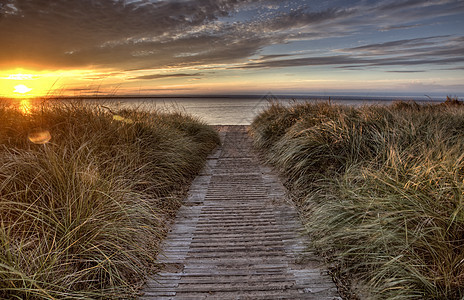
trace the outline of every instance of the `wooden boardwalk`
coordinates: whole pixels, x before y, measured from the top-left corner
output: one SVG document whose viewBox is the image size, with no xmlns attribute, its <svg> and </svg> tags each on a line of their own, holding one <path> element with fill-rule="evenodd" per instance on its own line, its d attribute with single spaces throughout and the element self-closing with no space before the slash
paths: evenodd
<svg viewBox="0 0 464 300">
<path fill-rule="evenodd" d="M 163 246 L 163 255 L 159 260 L 164 264 L 164 268 L 159 274 L 148 281 L 141 299 L 332 299 L 339 299 L 335 285 L 318 259 L 307 250 L 302 232 L 303 228 L 294 209 L 285 199 L 285 190 L 271 170 L 261 165 L 253 151 L 244 126 L 224 126 L 219 129 L 224 144 L 208 159 L 206 167 L 193 183 L 184 206 L 180 210 L 172 229 Z"/>
</svg>

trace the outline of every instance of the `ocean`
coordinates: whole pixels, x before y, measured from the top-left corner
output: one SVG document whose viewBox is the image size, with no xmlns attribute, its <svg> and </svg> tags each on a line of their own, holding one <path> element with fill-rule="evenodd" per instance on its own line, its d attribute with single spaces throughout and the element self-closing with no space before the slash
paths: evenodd
<svg viewBox="0 0 464 300">
<path fill-rule="evenodd" d="M 384 105 L 390 104 L 396 100 L 414 100 L 417 102 L 423 102 L 438 101 L 437 99 L 380 97 L 373 97 L 341 96 L 335 97 L 313 96 L 265 96 L 261 97 L 249 96 L 234 96 L 224 97 L 183 97 L 173 98 L 169 97 L 163 98 L 139 97 L 94 99 L 90 99 L 86 101 L 96 102 L 109 107 L 115 111 L 125 108 L 136 108 L 144 110 L 154 110 L 165 112 L 180 111 L 197 117 L 208 124 L 213 125 L 249 125 L 255 117 L 273 102 L 277 101 L 285 105 L 289 105 L 293 103 L 314 102 L 319 101 L 345 105 L 358 106 L 373 104 Z"/>
</svg>

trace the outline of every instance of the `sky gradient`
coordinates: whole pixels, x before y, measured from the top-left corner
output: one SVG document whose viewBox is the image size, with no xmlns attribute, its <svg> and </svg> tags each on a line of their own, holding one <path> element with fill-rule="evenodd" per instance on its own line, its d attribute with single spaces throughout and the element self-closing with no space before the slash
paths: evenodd
<svg viewBox="0 0 464 300">
<path fill-rule="evenodd" d="M 464 96 L 464 1 L 458 0 L 311 1 L 245 0 L 0 0 L 0 96 L 15 96 L 15 87 L 21 84 L 32 90 L 24 94 L 35 96 L 46 94 L 73 95 L 172 95 L 221 94 L 315 94 L 319 95 L 344 94 L 374 95 L 378 93 L 392 93 L 398 95 Z"/>
</svg>

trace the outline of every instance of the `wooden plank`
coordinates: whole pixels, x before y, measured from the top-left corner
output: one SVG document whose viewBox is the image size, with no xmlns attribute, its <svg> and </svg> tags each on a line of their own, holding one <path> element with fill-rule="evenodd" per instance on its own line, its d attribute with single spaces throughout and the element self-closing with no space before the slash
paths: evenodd
<svg viewBox="0 0 464 300">
<path fill-rule="evenodd" d="M 285 196 L 286 192 L 276 175 L 267 167 L 260 165 L 259 160 L 252 150 L 252 144 L 246 134 L 246 128 L 242 126 L 235 127 L 220 126 L 223 145 L 210 157 L 203 171 L 194 181 L 187 197 L 186 206 L 180 210 L 176 221 L 165 242 L 160 260 L 167 263 L 165 269 L 148 281 L 143 299 L 301 299 L 339 299 L 335 286 L 321 262 L 307 247 L 308 243 L 297 213 Z"/>
</svg>

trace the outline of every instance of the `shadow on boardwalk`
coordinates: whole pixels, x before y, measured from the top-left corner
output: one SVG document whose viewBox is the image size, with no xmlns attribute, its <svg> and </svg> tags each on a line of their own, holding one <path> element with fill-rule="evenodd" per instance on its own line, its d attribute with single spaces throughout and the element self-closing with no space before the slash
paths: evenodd
<svg viewBox="0 0 464 300">
<path fill-rule="evenodd" d="M 245 126 L 217 126 L 224 144 L 209 159 L 202 173 L 196 178 L 191 187 L 188 198 L 180 210 L 173 226 L 163 246 L 163 256 L 159 258 L 165 268 L 155 277 L 151 278 L 146 285 L 142 299 L 328 299 L 339 299 L 335 285 L 320 261 L 312 253 L 308 253 L 302 233 L 303 229 L 295 210 L 286 200 L 284 188 L 270 169 L 261 165 L 252 149 L 251 142 L 247 135 Z"/>
</svg>

